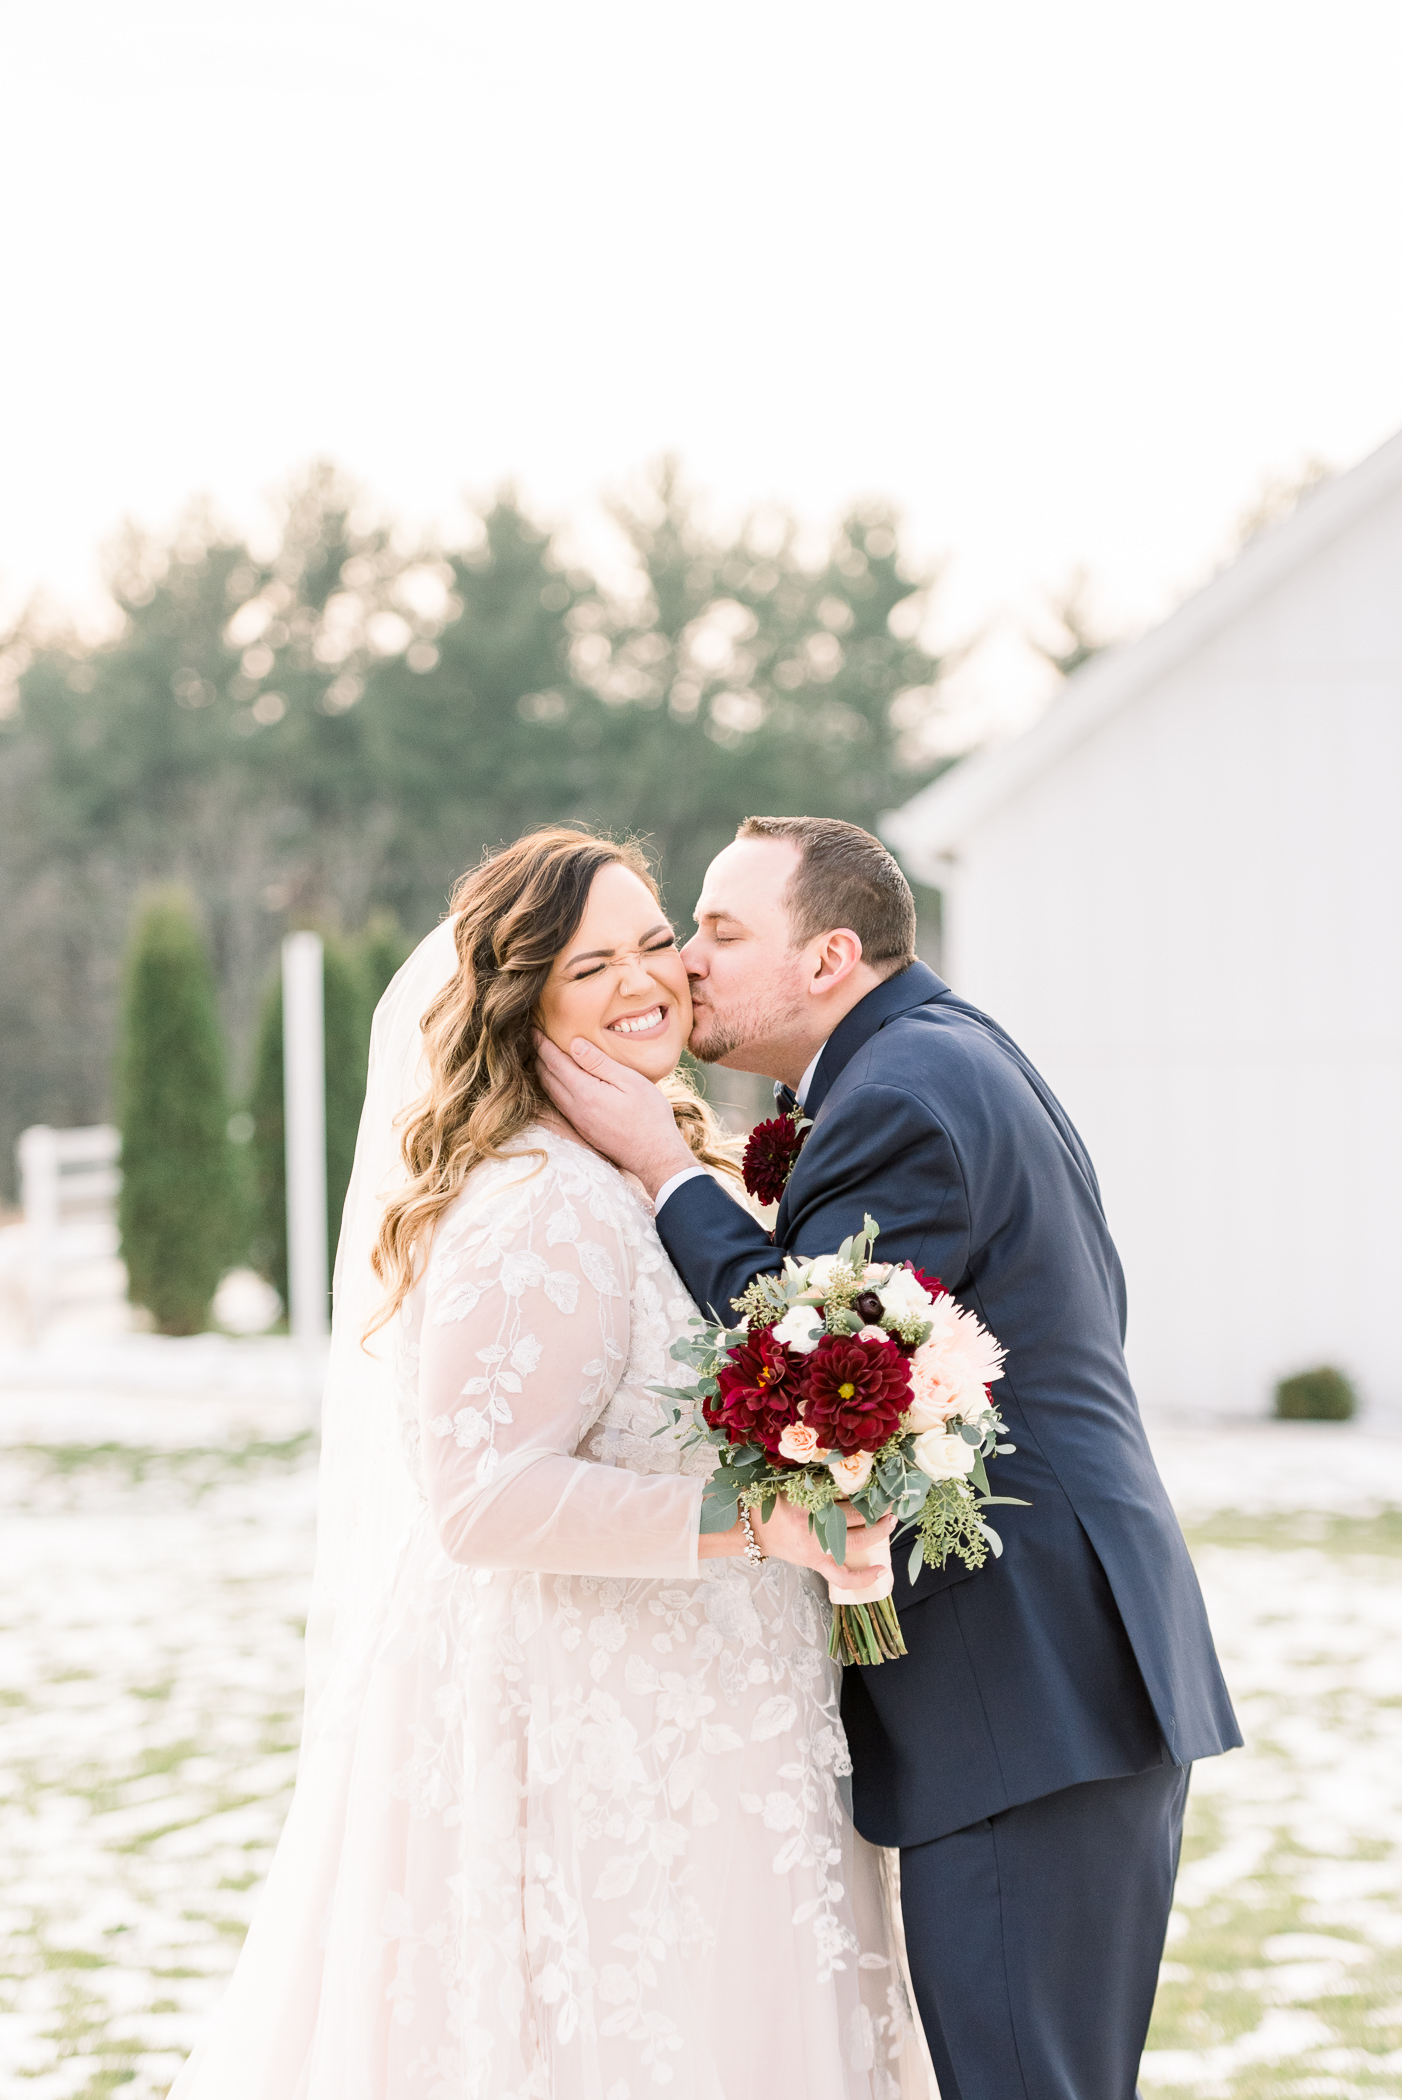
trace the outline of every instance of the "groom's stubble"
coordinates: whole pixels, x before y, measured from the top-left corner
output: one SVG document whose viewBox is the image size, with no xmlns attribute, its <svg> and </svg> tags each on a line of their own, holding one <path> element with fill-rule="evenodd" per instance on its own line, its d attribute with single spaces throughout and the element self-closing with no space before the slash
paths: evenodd
<svg viewBox="0 0 1402 2100">
<path fill-rule="evenodd" d="M 711 1001 L 706 981 L 692 980 L 693 1026 L 687 1047 L 699 1062 L 772 1077 L 766 1057 L 766 1048 L 789 1032 L 804 1014 L 805 1000 L 800 986 L 781 976 L 765 989 L 732 998 L 721 1007 Z"/>
</svg>

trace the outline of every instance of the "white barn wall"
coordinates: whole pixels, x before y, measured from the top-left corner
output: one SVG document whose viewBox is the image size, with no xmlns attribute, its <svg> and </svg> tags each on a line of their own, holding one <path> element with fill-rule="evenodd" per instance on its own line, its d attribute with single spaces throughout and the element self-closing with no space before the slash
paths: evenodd
<svg viewBox="0 0 1402 2100">
<path fill-rule="evenodd" d="M 1045 1073 L 1088 1140 L 1129 1277 L 1131 1362 L 1143 1398 L 1154 1407 L 1263 1408 L 1277 1376 L 1327 1360 L 1355 1374 L 1368 1402 L 1402 1406 L 1402 925 L 1402 495 L 1370 511 L 1209 642 L 966 829 L 947 897 L 947 976 L 1010 1029 Z"/>
</svg>

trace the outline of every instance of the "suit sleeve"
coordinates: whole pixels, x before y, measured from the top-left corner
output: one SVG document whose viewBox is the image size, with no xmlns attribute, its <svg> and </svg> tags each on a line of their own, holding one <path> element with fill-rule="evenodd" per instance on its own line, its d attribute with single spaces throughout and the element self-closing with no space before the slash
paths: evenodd
<svg viewBox="0 0 1402 2100">
<path fill-rule="evenodd" d="M 932 1107 L 900 1087 L 874 1084 L 858 1087 L 809 1136 L 781 1210 L 784 1238 L 779 1244 L 709 1177 L 681 1186 L 658 1215 L 657 1228 L 671 1260 L 699 1305 L 728 1322 L 731 1302 L 757 1273 L 779 1269 L 786 1254 L 809 1257 L 832 1252 L 871 1215 L 879 1225 L 878 1258 L 910 1261 L 956 1290 L 968 1280 L 971 1251 L 970 1210 L 957 1148 Z"/>
</svg>

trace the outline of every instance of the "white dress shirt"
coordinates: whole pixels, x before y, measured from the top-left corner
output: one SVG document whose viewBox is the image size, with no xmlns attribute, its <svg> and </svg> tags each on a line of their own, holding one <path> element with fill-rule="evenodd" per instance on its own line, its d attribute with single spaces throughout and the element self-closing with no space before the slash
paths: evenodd
<svg viewBox="0 0 1402 2100">
<path fill-rule="evenodd" d="M 654 1215 L 659 1214 L 664 1205 L 685 1182 L 708 1171 L 704 1166 L 696 1165 L 680 1171 L 665 1181 L 659 1190 L 654 1203 Z M 804 1103 L 815 1075 L 817 1066 L 826 1046 L 825 1038 L 803 1073 L 796 1093 L 798 1102 Z"/>
</svg>

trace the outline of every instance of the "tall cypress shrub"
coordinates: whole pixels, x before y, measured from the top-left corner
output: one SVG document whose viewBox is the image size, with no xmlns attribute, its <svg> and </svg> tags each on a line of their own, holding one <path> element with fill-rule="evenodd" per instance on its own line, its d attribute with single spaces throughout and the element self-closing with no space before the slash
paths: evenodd
<svg viewBox="0 0 1402 2100">
<path fill-rule="evenodd" d="M 122 1140 L 119 1224 L 131 1299 L 151 1311 L 160 1332 L 182 1336 L 203 1330 L 219 1278 L 231 1255 L 235 1221 L 224 1059 L 212 971 L 185 897 L 177 891 L 153 895 L 141 909 L 127 959 L 116 1092 Z"/>
<path fill-rule="evenodd" d="M 328 1245 L 333 1260 L 364 1097 L 368 1057 L 370 1013 L 367 983 L 356 944 L 326 938 L 323 963 L 325 1060 Z M 288 1296 L 282 994 L 280 974 L 267 988 L 260 1018 L 249 1110 L 255 1127 L 251 1142 L 254 1221 L 250 1251 L 253 1264 L 278 1290 L 286 1303 Z"/>
<path fill-rule="evenodd" d="M 376 1006 L 394 976 L 407 958 L 412 945 L 403 932 L 397 919 L 390 913 L 377 913 L 369 921 L 354 943 L 358 955 L 368 1014 L 371 1019 Z"/>
</svg>

